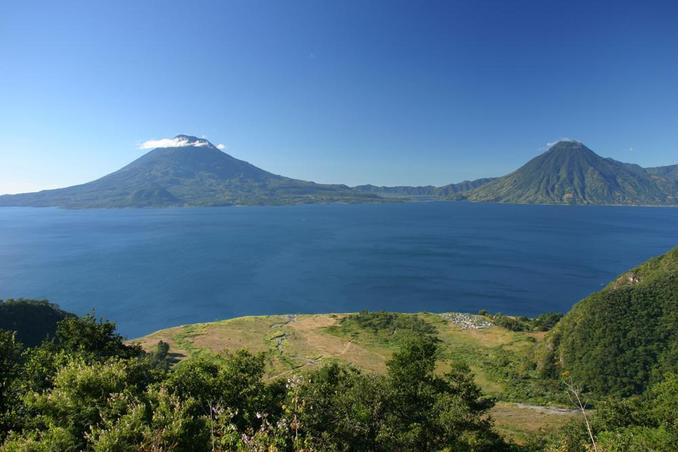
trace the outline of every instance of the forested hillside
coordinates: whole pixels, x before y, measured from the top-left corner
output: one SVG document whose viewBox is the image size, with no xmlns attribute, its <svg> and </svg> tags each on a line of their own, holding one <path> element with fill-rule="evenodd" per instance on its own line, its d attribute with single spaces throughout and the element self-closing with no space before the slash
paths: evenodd
<svg viewBox="0 0 678 452">
<path fill-rule="evenodd" d="M 669 371 L 678 371 L 678 247 L 662 256 L 657 257 L 622 275 L 602 290 L 581 301 L 562 319 L 550 335 L 545 347 L 542 365 L 545 374 L 554 377 L 566 372 L 592 392 L 601 395 L 627 396 L 641 393 L 653 382 Z"/>
<path fill-rule="evenodd" d="M 17 339 L 22 343 L 29 346 L 37 345 L 47 338 L 55 335 L 58 322 L 72 315 L 62 310 L 57 306 L 46 301 L 32 300 L 13 300 L 0 300 L 0 330 L 8 330 L 17 331 Z"/>
</svg>

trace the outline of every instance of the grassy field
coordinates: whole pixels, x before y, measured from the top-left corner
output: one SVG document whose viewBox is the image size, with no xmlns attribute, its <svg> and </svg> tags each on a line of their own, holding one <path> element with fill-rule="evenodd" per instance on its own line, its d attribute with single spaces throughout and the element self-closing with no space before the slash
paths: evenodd
<svg viewBox="0 0 678 452">
<path fill-rule="evenodd" d="M 167 342 L 177 359 L 201 353 L 218 353 L 243 349 L 266 353 L 269 362 L 268 373 L 270 378 L 282 377 L 316 367 L 330 361 L 342 361 L 367 371 L 381 373 L 386 370 L 386 363 L 399 344 L 399 331 L 369 329 L 347 319 L 348 314 L 318 314 L 314 315 L 299 315 L 244 317 L 209 323 L 185 325 L 159 331 L 132 341 L 141 344 L 146 350 L 153 351 L 159 341 Z M 540 332 L 515 332 L 490 324 L 479 316 L 421 313 L 400 315 L 432 327 L 441 342 L 441 357 L 438 371 L 443 372 L 455 363 L 464 363 L 470 367 L 483 391 L 499 400 L 492 413 L 499 432 L 519 441 L 529 433 L 558 428 L 574 414 L 555 408 L 565 402 L 559 389 L 539 379 L 531 363 L 530 355 L 533 349 L 545 336 Z M 554 405 L 544 409 L 544 405 Z"/>
</svg>

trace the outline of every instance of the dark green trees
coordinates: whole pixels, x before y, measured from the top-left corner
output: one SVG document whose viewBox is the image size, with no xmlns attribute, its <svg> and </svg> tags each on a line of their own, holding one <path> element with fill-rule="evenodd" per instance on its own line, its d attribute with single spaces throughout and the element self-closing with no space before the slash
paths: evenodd
<svg viewBox="0 0 678 452">
<path fill-rule="evenodd" d="M 409 450 L 439 450 L 447 448 L 451 450 L 498 450 L 502 443 L 491 429 L 491 424 L 486 415 L 493 404 L 490 400 L 483 398 L 468 368 L 456 368 L 442 376 L 435 374 L 436 358 L 438 350 L 436 339 L 428 336 L 423 336 L 407 342 L 388 364 L 386 409 L 384 415 L 385 421 L 380 433 L 379 440 L 384 449 Z"/>
<path fill-rule="evenodd" d="M 598 395 L 626 396 L 641 393 L 660 375 L 668 371 L 678 371 L 678 247 L 664 255 L 653 259 L 621 276 L 601 291 L 590 296 L 579 303 L 557 324 L 547 340 L 541 365 L 545 374 L 557 378 L 561 372 L 566 372 L 576 381 Z"/>
</svg>

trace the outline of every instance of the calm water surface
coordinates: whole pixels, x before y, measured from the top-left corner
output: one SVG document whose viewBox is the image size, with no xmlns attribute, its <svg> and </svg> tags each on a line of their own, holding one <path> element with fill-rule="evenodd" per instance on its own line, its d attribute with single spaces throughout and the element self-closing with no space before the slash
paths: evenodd
<svg viewBox="0 0 678 452">
<path fill-rule="evenodd" d="M 416 203 L 381 205 L 325 205 L 273 207 L 179 209 L 80 210 L 0 208 L 0 297 L 47 298 L 67 310 L 82 314 L 95 309 L 97 315 L 116 321 L 122 334 L 132 337 L 173 325 L 254 314 L 355 311 L 359 309 L 405 311 L 476 311 L 482 308 L 506 313 L 532 315 L 547 311 L 563 311 L 623 271 L 678 244 L 678 209 L 662 208 L 523 206 L 458 203 Z"/>
</svg>

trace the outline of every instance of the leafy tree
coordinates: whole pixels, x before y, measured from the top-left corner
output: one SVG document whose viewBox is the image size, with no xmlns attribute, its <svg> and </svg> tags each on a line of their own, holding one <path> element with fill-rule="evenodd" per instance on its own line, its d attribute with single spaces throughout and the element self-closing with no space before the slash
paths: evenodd
<svg viewBox="0 0 678 452">
<path fill-rule="evenodd" d="M 425 335 L 413 339 L 399 350 L 388 363 L 388 378 L 389 391 L 387 411 L 384 424 L 378 438 L 384 448 L 402 450 L 439 450 L 447 447 L 453 450 L 498 450 L 504 446 L 499 437 L 493 433 L 486 414 L 493 404 L 490 400 L 482 398 L 480 391 L 473 381 L 467 368 L 457 368 L 440 378 L 434 373 L 438 348 L 436 340 Z"/>
<path fill-rule="evenodd" d="M 196 417 L 191 414 L 197 402 L 189 398 L 183 400 L 165 390 L 149 388 L 141 401 L 135 401 L 129 404 L 125 413 L 119 416 L 111 415 L 104 415 L 100 424 L 92 429 L 86 436 L 93 450 L 98 451 L 141 450 L 174 450 L 195 451 L 208 450 L 209 438 L 207 423 L 205 417 Z"/>
<path fill-rule="evenodd" d="M 11 426 L 13 422 L 13 414 L 11 412 L 17 403 L 17 394 L 15 390 L 16 381 L 20 373 L 23 355 L 22 357 L 23 346 L 17 341 L 15 332 L 0 330 L 0 441 L 3 437 L 2 433 L 8 430 Z"/>
<path fill-rule="evenodd" d="M 124 412 L 128 406 L 140 392 L 140 388 L 134 386 L 132 378 L 134 363 L 116 360 L 103 363 L 88 364 L 80 358 L 75 358 L 58 371 L 54 379 L 54 388 L 44 392 L 25 394 L 24 401 L 27 411 L 34 414 L 31 424 L 37 430 L 49 430 L 55 427 L 64 428 L 78 441 L 73 446 L 81 449 L 85 446 L 84 435 L 91 427 L 96 425 L 105 417 Z"/>
<path fill-rule="evenodd" d="M 141 355 L 142 351 L 140 347 L 125 345 L 123 337 L 115 332 L 116 327 L 115 323 L 102 320 L 98 321 L 91 313 L 83 317 L 70 317 L 58 322 L 56 336 L 56 343 L 62 349 L 70 353 L 77 353 L 92 359 L 103 359 L 111 357 L 129 358 Z"/>
<path fill-rule="evenodd" d="M 153 365 L 158 368 L 167 371 L 170 367 L 174 360 L 169 356 L 170 345 L 163 341 L 159 341 L 156 348 L 155 352 L 149 354 L 148 358 Z"/>
<path fill-rule="evenodd" d="M 303 406 L 296 411 L 302 432 L 308 443 L 318 450 L 374 450 L 378 448 L 377 438 L 384 413 L 386 390 L 385 381 L 382 377 L 366 375 L 352 367 L 333 363 L 307 375 L 301 382 L 297 391 L 289 391 L 286 405 L 290 406 L 294 405 L 292 398 L 298 396 L 303 402 Z"/>
<path fill-rule="evenodd" d="M 183 398 L 193 398 L 196 402 L 195 415 L 208 415 L 216 407 L 237 410 L 232 420 L 241 430 L 250 425 L 258 425 L 257 413 L 266 411 L 271 395 L 263 381 L 265 366 L 264 354 L 254 355 L 246 351 L 242 350 L 235 353 L 219 356 L 203 355 L 188 359 L 178 364 L 170 375 L 165 384 L 169 391 Z"/>
</svg>

